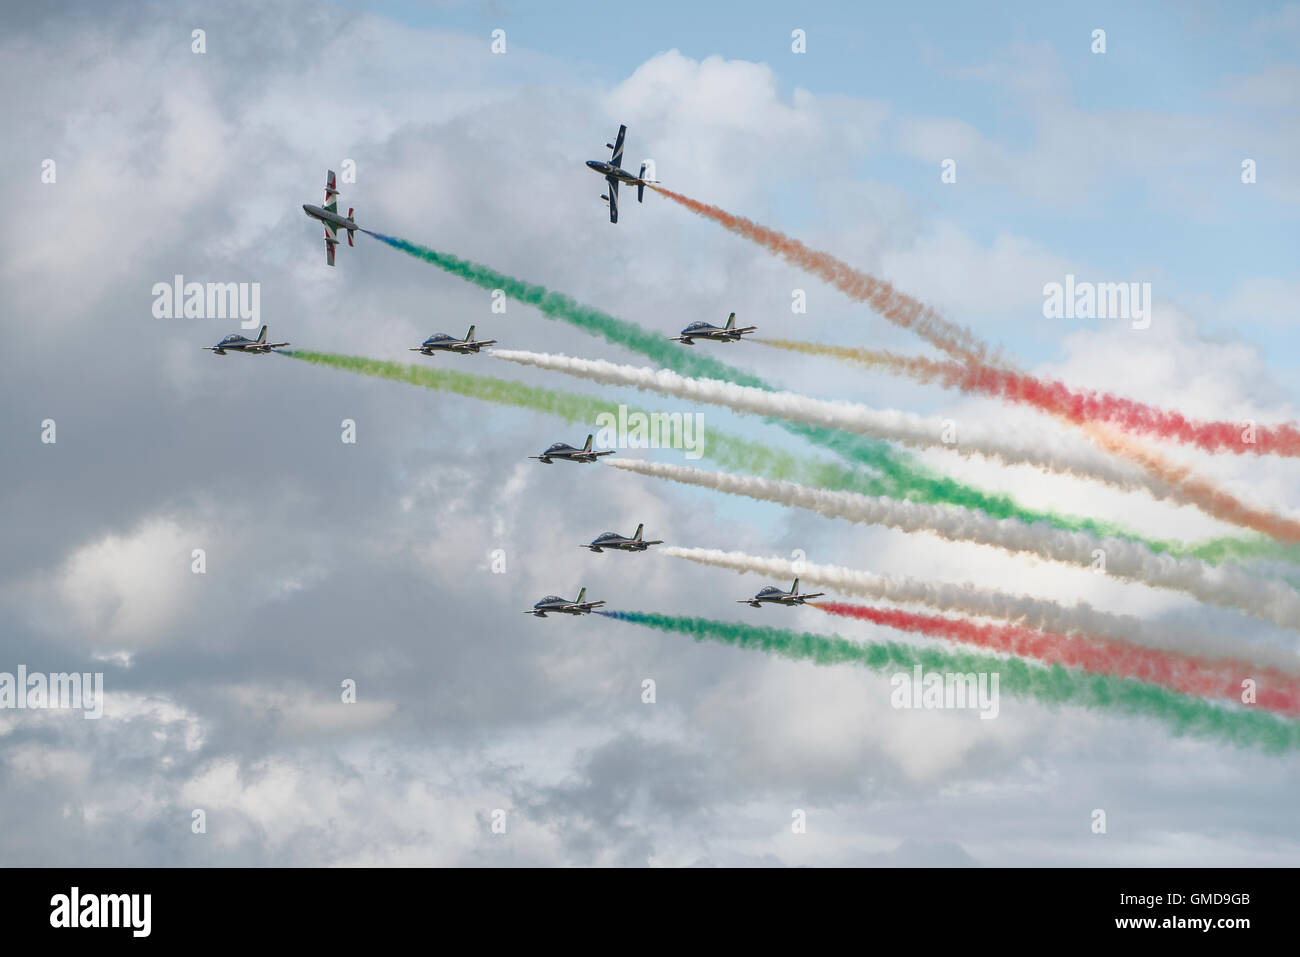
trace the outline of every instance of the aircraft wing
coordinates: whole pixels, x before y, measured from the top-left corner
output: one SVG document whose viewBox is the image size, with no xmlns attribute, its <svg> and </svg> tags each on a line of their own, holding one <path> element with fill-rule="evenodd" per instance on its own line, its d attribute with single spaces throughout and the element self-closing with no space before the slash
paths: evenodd
<svg viewBox="0 0 1300 957">
<path fill-rule="evenodd" d="M 461 342 L 455 343 L 450 346 L 451 349 L 458 352 L 470 352 L 487 345 L 496 344 L 496 340 L 475 340 L 472 342 Z"/>
<path fill-rule="evenodd" d="M 826 593 L 813 593 L 799 596 L 803 599 L 806 600 L 819 597 L 823 597 Z"/>
<path fill-rule="evenodd" d="M 589 611 L 595 608 L 603 606 L 608 602 L 601 600 L 597 601 L 578 603 L 570 603 L 566 608 L 577 611 Z"/>
<path fill-rule="evenodd" d="M 739 334 L 743 334 L 750 333 L 757 331 L 758 326 L 751 326 L 747 327 L 743 327 L 738 329 L 734 329 L 733 331 Z"/>
<path fill-rule="evenodd" d="M 331 242 L 327 237 L 325 243 L 327 258 L 327 266 L 335 266 L 335 243 Z"/>
<path fill-rule="evenodd" d="M 675 341 L 684 343 L 689 344 L 693 344 L 693 340 L 685 336 L 678 336 L 676 337 L 668 337 L 668 341 Z"/>
<path fill-rule="evenodd" d="M 610 220 L 611 223 L 617 223 L 618 219 L 618 181 L 609 177 L 607 181 L 609 188 L 607 193 L 608 197 Z"/>
<path fill-rule="evenodd" d="M 271 349 L 278 348 L 290 345 L 292 343 L 285 341 L 287 342 L 272 343 L 268 343 L 264 344 L 267 349 Z"/>
<path fill-rule="evenodd" d="M 662 540 L 653 540 L 649 541 L 643 541 L 639 543 L 643 545 L 649 545 L 662 544 L 665 542 Z"/>
<path fill-rule="evenodd" d="M 624 142 L 626 130 L 626 125 L 621 125 L 614 144 L 612 148 L 612 153 L 611 162 L 613 166 L 621 168 L 624 149 Z"/>
</svg>

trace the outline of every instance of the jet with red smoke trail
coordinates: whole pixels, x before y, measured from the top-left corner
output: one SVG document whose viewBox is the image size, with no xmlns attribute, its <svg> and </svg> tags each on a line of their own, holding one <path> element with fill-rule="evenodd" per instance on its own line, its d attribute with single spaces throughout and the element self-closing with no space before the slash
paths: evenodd
<svg viewBox="0 0 1300 957">
<path fill-rule="evenodd" d="M 589 168 L 603 175 L 608 185 L 608 192 L 599 197 L 608 203 L 610 223 L 618 223 L 618 189 L 620 182 L 637 188 L 637 201 L 643 202 L 644 187 L 658 182 L 644 178 L 648 164 L 642 162 L 639 173 L 635 176 L 629 171 L 622 168 L 622 164 L 626 126 L 621 124 L 614 144 L 605 144 L 612 152 L 611 159 L 607 161 L 590 160 L 585 163 Z"/>
</svg>

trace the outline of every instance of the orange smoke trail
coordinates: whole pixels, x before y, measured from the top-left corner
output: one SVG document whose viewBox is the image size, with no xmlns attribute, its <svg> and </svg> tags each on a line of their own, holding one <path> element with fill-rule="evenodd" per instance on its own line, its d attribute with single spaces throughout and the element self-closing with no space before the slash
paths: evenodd
<svg viewBox="0 0 1300 957">
<path fill-rule="evenodd" d="M 788 351 L 849 361 L 871 368 L 880 368 L 896 375 L 905 375 L 924 383 L 938 382 L 947 387 L 959 386 L 968 375 L 966 366 L 958 363 L 938 361 L 919 356 L 905 356 L 883 350 L 827 345 L 803 341 L 765 337 L 750 340 L 758 344 Z"/>
<path fill-rule="evenodd" d="M 1175 490 L 1180 499 L 1194 505 L 1215 518 L 1260 532 L 1287 543 L 1300 543 L 1300 523 L 1248 505 L 1207 479 L 1195 475 L 1188 467 L 1171 462 L 1163 456 L 1113 429 L 1093 423 L 1084 423 L 1079 426 L 1098 446 L 1109 452 L 1129 458 L 1153 476 L 1162 480 Z"/>
<path fill-rule="evenodd" d="M 817 251 L 772 229 L 666 189 L 652 186 L 656 191 L 691 210 L 764 247 L 792 263 L 820 277 L 853 298 L 866 303 L 885 318 L 897 325 L 912 330 L 943 351 L 962 361 L 993 365 L 1001 365 L 1001 357 L 976 338 L 969 330 L 943 318 L 930 307 L 898 290 L 886 281 L 861 272 L 827 253 Z"/>
</svg>

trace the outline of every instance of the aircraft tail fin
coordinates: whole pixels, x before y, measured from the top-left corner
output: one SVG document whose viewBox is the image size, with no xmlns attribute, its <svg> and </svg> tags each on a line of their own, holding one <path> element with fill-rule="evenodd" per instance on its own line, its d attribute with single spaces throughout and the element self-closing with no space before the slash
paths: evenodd
<svg viewBox="0 0 1300 957">
<path fill-rule="evenodd" d="M 797 577 L 793 583 L 790 593 L 793 595 L 798 593 L 799 581 Z"/>
<path fill-rule="evenodd" d="M 470 325 L 469 329 L 465 338 L 465 341 L 470 342 L 474 340 L 474 336 L 476 325 Z"/>
<path fill-rule="evenodd" d="M 582 451 L 587 452 L 591 451 L 592 449 L 593 434 L 589 434 L 586 439 L 586 441 Z"/>
<path fill-rule="evenodd" d="M 634 540 L 638 541 L 642 540 L 643 534 L 643 523 L 638 525 L 634 535 Z"/>
<path fill-rule="evenodd" d="M 267 339 L 268 329 L 268 325 L 263 325 L 260 332 L 259 336 L 257 340 L 258 343 L 265 343 Z"/>
<path fill-rule="evenodd" d="M 584 601 L 586 589 L 584 585 L 580 590 L 576 599 L 575 600 L 575 604 L 580 604 Z"/>
<path fill-rule="evenodd" d="M 643 201 L 643 195 L 645 186 L 644 179 L 647 167 L 647 164 L 643 162 L 641 165 L 638 177 L 639 180 L 637 188 L 637 199 L 639 203 Z"/>
<path fill-rule="evenodd" d="M 733 311 L 729 316 L 725 328 L 729 330 L 734 328 L 736 315 Z"/>
</svg>

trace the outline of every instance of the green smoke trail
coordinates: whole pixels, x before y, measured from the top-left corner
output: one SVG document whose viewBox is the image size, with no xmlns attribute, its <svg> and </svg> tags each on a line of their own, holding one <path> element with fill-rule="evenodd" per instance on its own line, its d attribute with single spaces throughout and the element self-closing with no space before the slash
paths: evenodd
<svg viewBox="0 0 1300 957">
<path fill-rule="evenodd" d="M 857 643 L 838 636 L 799 632 L 699 618 L 636 612 L 598 611 L 600 615 L 664 631 L 691 635 L 697 642 L 710 641 L 823 665 L 856 664 L 878 672 L 901 670 L 909 673 L 919 663 L 925 672 L 949 673 L 999 673 L 1000 690 L 1054 706 L 1072 706 L 1113 711 L 1136 717 L 1150 717 L 1167 725 L 1176 736 L 1187 735 L 1278 753 L 1300 750 L 1300 722 L 1284 720 L 1262 712 L 1214 705 L 1191 696 L 1131 679 L 1092 674 L 1062 667 L 1031 664 L 1019 659 L 886 642 Z"/>
<path fill-rule="evenodd" d="M 620 404 L 587 395 L 527 385 L 515 381 L 420 365 L 410 365 L 392 361 L 303 350 L 280 350 L 279 355 L 363 375 L 460 395 L 465 397 L 552 414 L 568 422 L 585 422 L 596 428 L 598 415 L 618 416 Z M 831 469 L 840 480 L 848 483 L 856 480 L 850 470 L 790 454 L 775 448 L 709 428 L 703 444 L 702 454 L 728 469 L 744 470 L 790 481 L 811 482 Z M 872 488 L 870 476 L 860 476 L 862 487 Z M 639 410 L 627 408 L 629 416 Z"/>
</svg>

